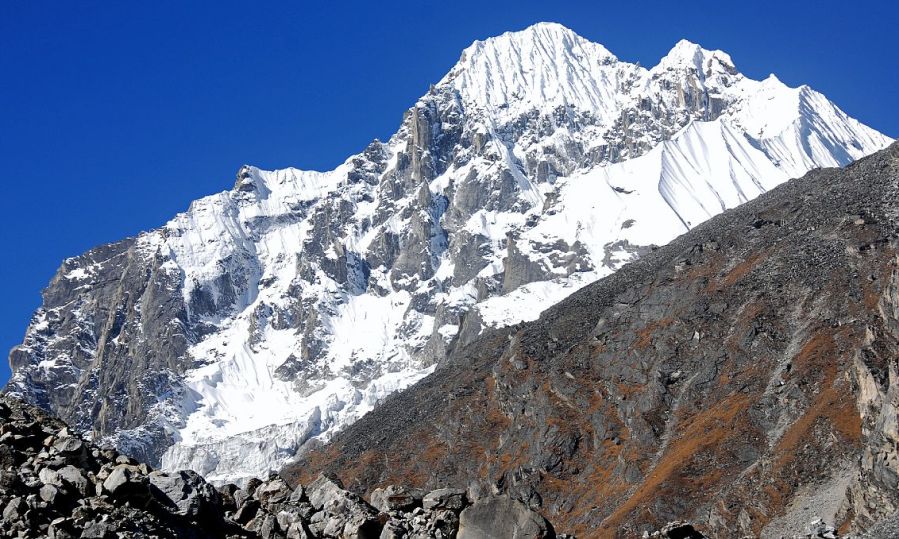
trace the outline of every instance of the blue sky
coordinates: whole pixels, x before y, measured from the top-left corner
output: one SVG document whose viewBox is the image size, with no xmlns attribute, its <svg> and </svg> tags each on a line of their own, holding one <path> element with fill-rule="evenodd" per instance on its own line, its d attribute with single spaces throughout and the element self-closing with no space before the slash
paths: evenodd
<svg viewBox="0 0 899 539">
<path fill-rule="evenodd" d="M 680 37 L 729 52 L 742 72 L 758 79 L 773 72 L 789 85 L 808 84 L 827 95 L 852 116 L 891 136 L 899 136 L 899 61 L 899 9 L 890 2 L 741 2 L 733 7 L 724 2 L 530 2 L 526 1 L 308 2 L 38 2 L 8 0 L 0 3 L 0 157 L 3 168 L 1 228 L 7 260 L 1 264 L 0 346 L 4 351 L 20 341 L 32 312 L 40 303 L 40 293 L 62 260 L 95 246 L 159 226 L 195 198 L 231 187 L 237 170 L 244 162 L 266 168 L 290 166 L 317 169 L 333 167 L 377 137 L 386 138 L 398 127 L 403 112 L 454 64 L 462 49 L 474 41 L 543 20 L 559 22 L 606 46 L 621 59 L 653 66 Z M 8 367 L 2 361 L 0 383 L 8 378 Z"/>
</svg>

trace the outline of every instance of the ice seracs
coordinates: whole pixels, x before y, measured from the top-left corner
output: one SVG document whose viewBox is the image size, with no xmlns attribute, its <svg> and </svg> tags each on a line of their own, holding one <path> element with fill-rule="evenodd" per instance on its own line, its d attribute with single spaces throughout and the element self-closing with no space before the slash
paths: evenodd
<svg viewBox="0 0 899 539">
<path fill-rule="evenodd" d="M 536 318 L 545 307 L 700 223 L 814 167 L 843 165 L 888 145 L 890 139 L 855 121 L 810 87 L 790 88 L 773 77 L 758 82 L 741 75 L 728 55 L 682 40 L 652 69 L 616 59 L 608 50 L 557 24 L 545 23 L 471 44 L 448 74 L 408 110 L 397 133 L 386 142 L 376 141 L 330 172 L 241 168 L 232 190 L 200 199 L 160 229 L 67 260 L 48 289 L 22 344 L 11 352 L 15 373 L 8 389 L 53 410 L 78 427 L 167 468 L 193 468 L 217 481 L 238 480 L 278 468 L 308 444 L 321 442 L 377 405 L 379 399 L 424 377 L 445 357 L 448 347 L 464 345 L 486 328 Z"/>
</svg>

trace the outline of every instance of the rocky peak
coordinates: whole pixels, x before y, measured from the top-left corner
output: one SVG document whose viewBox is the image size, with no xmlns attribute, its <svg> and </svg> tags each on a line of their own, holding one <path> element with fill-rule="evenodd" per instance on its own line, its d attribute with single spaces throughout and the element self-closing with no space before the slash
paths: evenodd
<svg viewBox="0 0 899 539">
<path fill-rule="evenodd" d="M 603 46 L 585 39 L 566 27 L 555 23 L 539 23 L 517 32 L 510 32 L 482 41 L 476 41 L 463 52 L 459 61 L 437 85 L 452 85 L 458 90 L 467 104 L 484 108 L 496 114 L 504 115 L 524 111 L 531 107 L 550 108 L 557 105 L 573 105 L 583 109 L 600 110 L 613 97 L 614 85 L 612 74 L 617 58 Z"/>
<path fill-rule="evenodd" d="M 682 39 L 664 56 L 652 71 L 657 72 L 674 69 L 683 69 L 692 70 L 704 78 L 717 74 L 724 74 L 735 75 L 737 71 L 733 62 L 728 54 L 719 50 L 707 50 L 695 43 Z"/>
</svg>

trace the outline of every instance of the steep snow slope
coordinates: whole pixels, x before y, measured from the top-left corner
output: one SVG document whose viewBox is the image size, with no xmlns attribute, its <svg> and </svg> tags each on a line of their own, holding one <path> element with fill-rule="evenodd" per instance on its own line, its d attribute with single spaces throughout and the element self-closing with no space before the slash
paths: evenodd
<svg viewBox="0 0 899 539">
<path fill-rule="evenodd" d="M 544 23 L 470 45 L 452 70 L 408 111 L 398 132 L 387 142 L 376 141 L 331 172 L 241 170 L 233 190 L 198 200 L 162 228 L 66 261 L 49 287 L 22 344 L 10 354 L 15 373 L 8 389 L 55 411 L 72 424 L 168 468 L 193 468 L 214 480 L 235 480 L 277 468 L 311 441 L 325 439 L 372 408 L 380 398 L 427 375 L 451 347 L 471 341 L 483 328 L 536 318 L 545 307 L 703 221 L 815 166 L 840 166 L 887 145 L 890 139 L 856 122 L 809 87 L 789 88 L 773 77 L 757 82 L 739 74 L 729 56 L 682 40 L 651 70 L 625 62 L 560 25 Z"/>
</svg>

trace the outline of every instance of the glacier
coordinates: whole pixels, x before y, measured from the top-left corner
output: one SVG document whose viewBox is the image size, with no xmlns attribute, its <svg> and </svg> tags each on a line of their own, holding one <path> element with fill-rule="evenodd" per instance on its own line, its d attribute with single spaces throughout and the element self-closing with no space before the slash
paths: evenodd
<svg viewBox="0 0 899 539">
<path fill-rule="evenodd" d="M 554 22 L 476 42 L 464 50 L 457 64 L 406 112 L 399 130 L 386 142 L 375 141 L 332 171 L 240 169 L 233 189 L 201 199 L 160 228 L 66 261 L 55 277 L 21 344 L 10 355 L 14 373 L 7 390 L 49 408 L 95 437 L 172 469 L 193 468 L 214 482 L 241 481 L 279 468 L 311 444 L 325 443 L 334 433 L 374 408 L 382 397 L 415 383 L 437 368 L 449 348 L 466 344 L 485 329 L 537 318 L 543 309 L 712 217 L 815 167 L 839 167 L 889 145 L 891 139 L 857 122 L 809 86 L 789 87 L 772 75 L 760 82 L 741 75 L 728 55 L 682 40 L 652 69 L 620 60 L 605 48 Z M 103 369 L 123 369 L 128 375 L 111 375 Z"/>
</svg>

